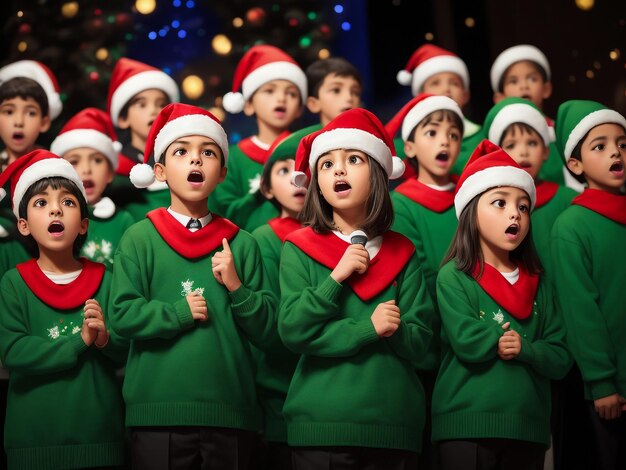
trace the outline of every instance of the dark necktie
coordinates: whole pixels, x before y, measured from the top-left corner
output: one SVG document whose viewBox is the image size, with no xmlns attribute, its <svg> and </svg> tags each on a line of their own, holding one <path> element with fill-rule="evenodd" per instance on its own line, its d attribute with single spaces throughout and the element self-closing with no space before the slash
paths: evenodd
<svg viewBox="0 0 626 470">
<path fill-rule="evenodd" d="M 191 229 L 200 229 L 202 226 L 202 224 L 199 219 L 191 218 L 188 223 L 187 222 L 186 228 Z"/>
</svg>

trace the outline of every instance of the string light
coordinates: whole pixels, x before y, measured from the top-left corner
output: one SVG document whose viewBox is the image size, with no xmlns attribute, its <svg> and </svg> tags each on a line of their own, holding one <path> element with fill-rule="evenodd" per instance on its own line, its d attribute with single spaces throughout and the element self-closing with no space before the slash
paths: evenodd
<svg viewBox="0 0 626 470">
<path fill-rule="evenodd" d="M 79 10 L 79 6 L 78 2 L 74 1 L 72 2 L 68 2 L 63 4 L 61 8 L 62 15 L 66 18 L 72 18 L 76 16 Z"/>
<path fill-rule="evenodd" d="M 147 15 L 153 13 L 156 7 L 156 1 L 154 0 L 136 0 L 135 3 L 135 8 L 140 14 Z"/>
<path fill-rule="evenodd" d="M 609 52 L 609 56 L 611 60 L 616 61 L 619 59 L 620 55 L 620 50 L 616 48 Z"/>
<path fill-rule="evenodd" d="M 593 8 L 595 3 L 595 0 L 575 0 L 575 3 L 578 8 L 584 11 L 587 11 Z"/>
<path fill-rule="evenodd" d="M 327 49 L 324 48 L 319 51 L 318 56 L 319 59 L 327 59 L 329 56 L 330 58 L 330 51 Z"/>
<path fill-rule="evenodd" d="M 26 42 L 24 41 L 20 41 L 18 44 L 17 48 L 19 52 L 24 52 L 27 50 L 28 46 Z"/>
<path fill-rule="evenodd" d="M 229 38 L 222 34 L 217 34 L 213 39 L 211 43 L 213 49 L 217 54 L 222 55 L 226 55 L 230 53 L 232 49 L 232 44 Z"/>
<path fill-rule="evenodd" d="M 182 88 L 183 92 L 187 98 L 194 100 L 200 98 L 204 91 L 204 82 L 199 76 L 195 75 L 188 75 L 182 82 Z"/>
<path fill-rule="evenodd" d="M 244 22 L 242 18 L 238 17 L 235 17 L 232 22 L 232 23 L 235 28 L 239 28 L 243 26 Z"/>
<path fill-rule="evenodd" d="M 475 26 L 475 22 L 474 18 L 470 17 L 469 17 L 465 19 L 465 23 L 466 27 L 471 28 L 472 28 Z"/>
<path fill-rule="evenodd" d="M 595 75 L 594 72 L 594 71 L 589 69 L 589 70 L 586 71 L 586 77 L 589 79 L 593 79 Z"/>
<path fill-rule="evenodd" d="M 103 61 L 107 59 L 109 55 L 109 53 L 107 49 L 105 48 L 99 48 L 96 52 L 96 58 L 101 61 Z"/>
<path fill-rule="evenodd" d="M 18 18 L 22 18 L 24 14 L 24 12 L 20 10 L 20 11 L 17 12 L 17 16 Z"/>
<path fill-rule="evenodd" d="M 432 41 L 434 38 L 434 37 L 433 33 L 429 32 L 428 31 L 425 35 L 425 39 L 428 41 Z"/>
</svg>

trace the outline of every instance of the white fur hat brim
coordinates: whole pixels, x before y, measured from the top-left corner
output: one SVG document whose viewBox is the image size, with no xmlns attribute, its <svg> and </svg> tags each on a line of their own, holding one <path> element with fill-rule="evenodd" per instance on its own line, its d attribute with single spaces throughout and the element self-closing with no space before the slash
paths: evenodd
<svg viewBox="0 0 626 470">
<path fill-rule="evenodd" d="M 117 169 L 118 159 L 118 152 L 114 143 L 107 135 L 93 129 L 76 129 L 59 134 L 51 144 L 50 151 L 55 154 L 61 156 L 74 149 L 81 148 L 88 148 L 93 149 L 103 154 L 110 162 L 113 169 Z"/>
</svg>

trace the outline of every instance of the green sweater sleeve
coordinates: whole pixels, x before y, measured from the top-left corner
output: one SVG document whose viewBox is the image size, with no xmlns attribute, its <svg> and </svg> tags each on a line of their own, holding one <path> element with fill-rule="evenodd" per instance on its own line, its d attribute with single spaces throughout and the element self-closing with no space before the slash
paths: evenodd
<svg viewBox="0 0 626 470">
<path fill-rule="evenodd" d="M 497 354 L 497 347 L 498 341 L 503 332 L 500 326 L 494 322 L 486 322 L 480 319 L 478 308 L 478 299 L 471 299 L 471 294 L 465 289 L 458 276 L 465 275 L 457 272 L 453 265 L 448 265 L 443 267 L 439 274 L 437 281 L 437 299 L 442 322 L 442 327 L 453 351 L 460 360 L 471 363 L 478 363 L 492 360 Z"/>
<path fill-rule="evenodd" d="M 285 346 L 296 353 L 324 357 L 345 357 L 357 354 L 362 347 L 379 339 L 369 318 L 358 321 L 352 318 L 340 317 L 338 302 L 343 286 L 328 276 L 318 285 L 313 285 L 307 267 L 312 261 L 292 244 L 287 242 L 283 248 L 279 273 L 281 294 L 278 329 Z"/>
<path fill-rule="evenodd" d="M 172 304 L 153 299 L 149 300 L 145 297 L 141 289 L 144 283 L 138 261 L 124 251 L 123 242 L 132 244 L 133 240 L 123 239 L 115 255 L 110 304 L 110 324 L 113 330 L 121 336 L 132 340 L 141 339 L 171 338 L 193 327 L 194 321 L 187 300 L 183 297 Z"/>
<path fill-rule="evenodd" d="M 542 288 L 548 292 L 542 295 L 540 309 L 543 317 L 541 338 L 531 341 L 521 337 L 521 350 L 516 359 L 529 365 L 541 375 L 552 380 L 558 380 L 564 377 L 572 365 L 572 358 L 566 346 L 565 340 L 566 332 L 565 327 L 560 316 L 554 307 L 554 298 L 552 290 L 548 284 L 544 283 Z"/>
<path fill-rule="evenodd" d="M 599 293 L 590 275 L 592 262 L 587 251 L 578 243 L 573 240 L 566 239 L 559 234 L 558 219 L 552 232 L 552 254 L 554 274 L 553 278 L 556 289 L 557 306 L 565 321 L 568 334 L 567 343 L 581 371 L 583 380 L 590 386 L 592 397 L 596 399 L 608 396 L 618 392 L 615 382 L 617 374 L 614 346 L 598 304 Z"/>
<path fill-rule="evenodd" d="M 258 245 L 251 235 L 241 230 L 236 238 L 246 239 L 241 244 L 241 249 L 238 249 L 238 244 L 234 243 L 231 247 L 235 261 L 239 267 L 238 272 L 242 284 L 240 288 L 233 292 L 229 293 L 231 299 L 232 311 L 238 325 L 244 332 L 252 344 L 261 349 L 266 348 L 276 340 L 276 331 L 275 326 L 276 322 L 277 300 L 275 295 L 269 290 L 264 289 L 264 271 Z"/>
<path fill-rule="evenodd" d="M 30 335 L 29 326 L 23 313 L 24 303 L 20 301 L 18 290 L 14 286 L 8 276 L 4 276 L 0 285 L 0 349 L 0 356 L 3 364 L 8 370 L 26 374 L 47 374 L 70 369 L 76 366 L 79 355 L 88 349 L 79 332 L 69 336 L 60 337 L 54 341 L 50 341 L 43 337 Z"/>
<path fill-rule="evenodd" d="M 396 353 L 401 357 L 412 362 L 417 366 L 425 356 L 432 337 L 432 331 L 431 326 L 434 313 L 434 307 L 426 286 L 422 271 L 414 254 L 404 270 L 402 279 L 399 280 L 399 288 L 397 302 L 401 315 L 401 324 L 398 330 L 387 340 Z"/>
</svg>

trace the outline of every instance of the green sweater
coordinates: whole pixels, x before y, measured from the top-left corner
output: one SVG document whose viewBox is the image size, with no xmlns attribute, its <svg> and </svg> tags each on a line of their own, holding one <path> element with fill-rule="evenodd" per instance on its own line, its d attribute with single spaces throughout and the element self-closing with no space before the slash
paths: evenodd
<svg viewBox="0 0 626 470">
<path fill-rule="evenodd" d="M 66 309 L 54 308 L 37 297 L 23 279 L 17 269 L 13 269 L 0 280 L 0 351 L 3 363 L 10 373 L 4 438 L 9 468 L 50 469 L 123 465 L 124 458 L 123 402 L 115 374 L 116 362 L 107 357 L 107 353 L 118 359 L 123 359 L 125 350 L 112 335 L 106 348 L 87 347 L 81 338 L 80 329 L 83 319 L 83 302 L 77 307 Z M 105 273 L 101 283 L 93 296 L 100 304 L 106 317 L 111 274 Z M 58 299 L 67 286 L 56 285 Z M 77 292 L 69 293 L 65 296 L 74 298 Z"/>
<path fill-rule="evenodd" d="M 189 232 L 165 210 L 161 210 L 163 224 L 146 218 L 129 228 L 119 244 L 115 257 L 112 285 L 112 327 L 122 336 L 132 340 L 123 389 L 126 406 L 126 426 L 209 426 L 256 430 L 260 427 L 260 417 L 255 390 L 254 374 L 249 341 L 262 349 L 274 338 L 276 300 L 270 292 L 261 290 L 263 283 L 263 270 L 257 244 L 247 232 L 238 229 L 224 231 L 224 226 L 235 227 L 227 221 L 217 218 L 196 232 Z M 211 271 L 211 258 L 222 246 L 222 236 L 228 239 L 242 287 L 231 293 L 215 279 Z M 192 291 L 200 292 L 207 301 L 209 321 L 194 322 L 185 296 Z"/>
<path fill-rule="evenodd" d="M 259 190 L 261 173 L 263 169 L 263 163 L 269 154 L 268 152 L 259 148 L 248 138 L 237 144 L 229 145 L 228 172 L 224 181 L 216 187 L 209 200 L 209 206 L 212 211 L 232 221 L 237 225 L 251 232 L 258 227 L 266 223 L 271 219 L 279 215 L 278 209 L 270 202 L 263 197 Z M 254 154 L 254 161 L 246 152 Z"/>
<path fill-rule="evenodd" d="M 124 233 L 134 222 L 133 218 L 128 212 L 123 209 L 116 208 L 115 213 L 111 216 L 107 218 L 101 218 L 96 216 L 92 207 L 90 207 L 89 214 L 89 227 L 86 241 L 81 250 L 81 255 L 91 260 L 105 264 L 106 268 L 111 270 L 113 265 L 113 257 L 117 246 Z"/>
<path fill-rule="evenodd" d="M 299 356 L 293 353 L 284 346 L 279 337 L 275 343 L 264 351 L 254 348 L 255 357 L 257 368 L 256 381 L 259 400 L 264 412 L 264 433 L 267 440 L 271 442 L 287 442 L 287 426 L 282 411 L 287 393 Z M 279 277 L 279 264 L 283 243 L 272 228 L 267 224 L 256 229 L 252 235 L 257 240 L 263 261 L 266 285 L 280 298 Z"/>
<path fill-rule="evenodd" d="M 473 278 L 455 268 L 454 260 L 441 267 L 437 280 L 438 303 L 442 322 L 442 362 L 433 393 L 432 414 L 432 441 L 475 438 L 502 438 L 528 441 L 550 445 L 551 379 L 559 379 L 566 374 L 572 362 L 565 346 L 565 334 L 562 322 L 553 307 L 553 296 L 548 282 L 540 280 L 530 316 L 523 320 L 516 319 L 494 301 Z M 521 351 L 517 358 L 507 361 L 500 358 L 497 353 L 498 341 L 504 332 L 501 325 L 511 321 L 511 328 L 521 335 Z"/>
<path fill-rule="evenodd" d="M 279 314 L 279 332 L 286 346 L 301 356 L 291 383 L 284 408 L 288 429 L 289 446 L 351 446 L 375 448 L 401 449 L 416 452 L 420 451 L 425 409 L 423 389 L 414 367 L 426 352 L 431 335 L 430 324 L 433 308 L 417 258 L 414 254 L 389 284 L 367 301 L 362 300 L 350 286 L 336 283 L 330 276 L 331 269 L 312 259 L 287 239 L 283 248 L 280 269 L 281 303 Z M 378 338 L 370 317 L 378 304 L 392 299 L 396 300 L 401 312 L 401 326 L 390 338 Z"/>
<path fill-rule="evenodd" d="M 441 263 L 448 249 L 457 227 L 457 221 L 453 205 L 442 212 L 436 212 L 395 191 L 391 193 L 395 216 L 393 229 L 409 238 L 414 244 L 416 248 L 416 255 L 422 268 L 429 293 L 436 308 L 436 278 Z M 439 339 L 440 323 L 439 315 L 434 315 L 432 328 L 434 333 L 431 343 L 430 351 L 420 369 L 437 370 L 440 362 L 440 343 Z"/>
<path fill-rule="evenodd" d="M 130 214 L 134 221 L 139 221 L 144 219 L 147 213 L 155 209 L 163 207 L 169 207 L 171 203 L 171 195 L 169 189 L 165 186 L 161 189 L 135 189 L 136 192 L 134 200 L 123 206 L 126 211 Z"/>
<path fill-rule="evenodd" d="M 584 383 L 586 400 L 598 399 L 616 393 L 626 397 L 626 349 L 623 345 L 626 337 L 626 302 L 624 298 L 626 287 L 626 224 L 621 224 L 579 205 L 572 205 L 557 218 L 552 230 L 552 252 L 557 303 L 567 325 L 569 346 L 581 371 Z"/>
</svg>

